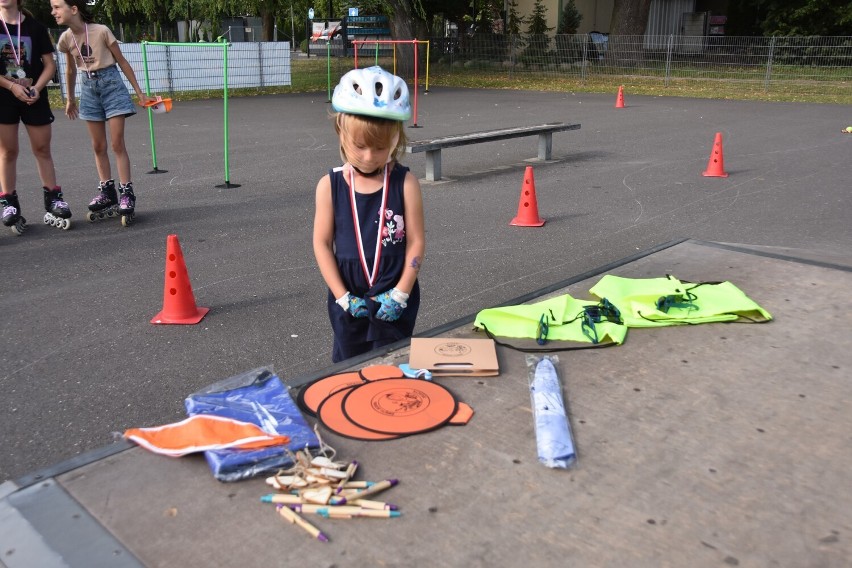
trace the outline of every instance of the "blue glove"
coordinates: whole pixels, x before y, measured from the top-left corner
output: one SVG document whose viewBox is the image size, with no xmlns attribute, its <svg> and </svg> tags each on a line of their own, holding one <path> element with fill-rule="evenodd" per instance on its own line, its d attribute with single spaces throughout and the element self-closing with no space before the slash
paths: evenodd
<svg viewBox="0 0 852 568">
<path fill-rule="evenodd" d="M 368 317 L 369 313 L 366 303 L 364 299 L 359 297 L 350 295 L 349 307 L 348 310 L 351 315 L 356 318 L 364 318 Z"/>
<path fill-rule="evenodd" d="M 391 322 L 398 320 L 404 310 L 407 306 L 407 302 L 409 295 L 394 288 L 376 296 L 372 299 L 381 304 L 376 316 L 379 320 Z"/>
<path fill-rule="evenodd" d="M 347 291 L 344 295 L 334 301 L 343 309 L 356 318 L 366 318 L 369 314 L 365 299 L 352 295 Z"/>
</svg>

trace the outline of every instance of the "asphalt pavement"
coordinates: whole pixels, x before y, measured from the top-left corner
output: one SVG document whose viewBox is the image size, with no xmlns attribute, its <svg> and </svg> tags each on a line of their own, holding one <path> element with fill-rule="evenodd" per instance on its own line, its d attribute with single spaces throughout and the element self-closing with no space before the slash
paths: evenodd
<svg viewBox="0 0 852 568">
<path fill-rule="evenodd" d="M 330 366 L 331 333 L 325 309 L 325 287 L 314 262 L 311 244 L 314 187 L 320 176 L 340 162 L 325 93 L 230 98 L 229 182 L 240 187 L 216 187 L 225 183 L 222 100 L 177 102 L 171 113 L 154 117 L 158 173 L 153 175 L 148 120 L 143 114 L 128 120 L 127 139 L 138 197 L 136 223 L 124 229 L 116 219 L 89 224 L 83 217 L 98 180 L 85 127 L 59 114 L 53 130 L 53 151 L 60 183 L 74 214 L 70 232 L 43 225 L 40 185 L 24 131 L 18 167 L 19 196 L 31 228 L 20 238 L 0 230 L 0 307 L 2 314 L 0 369 L 0 480 L 13 479 L 111 443 L 124 428 L 169 423 L 184 418 L 183 399 L 204 385 L 270 363 L 284 380 L 295 383 Z M 666 242 L 685 237 L 797 252 L 848 266 L 852 241 L 852 210 L 848 202 L 852 136 L 840 133 L 851 121 L 847 106 L 635 96 L 625 91 L 626 109 L 614 109 L 616 85 L 611 95 L 433 88 L 419 97 L 417 127 L 407 131 L 411 140 L 556 121 L 581 123 L 581 130 L 554 134 L 552 162 L 536 163 L 537 139 L 530 137 L 444 150 L 442 183 L 423 183 L 428 250 L 421 277 L 423 296 L 417 331 L 422 332 Z M 163 306 L 166 238 L 178 234 L 197 304 L 211 309 L 200 324 L 162 327 L 149 322 Z M 525 167 L 534 166 L 536 198 L 544 227 L 514 227 Z M 726 178 L 703 177 L 716 133 L 722 133 Z M 403 160 L 420 179 L 425 175 L 425 157 L 416 154 Z"/>
</svg>

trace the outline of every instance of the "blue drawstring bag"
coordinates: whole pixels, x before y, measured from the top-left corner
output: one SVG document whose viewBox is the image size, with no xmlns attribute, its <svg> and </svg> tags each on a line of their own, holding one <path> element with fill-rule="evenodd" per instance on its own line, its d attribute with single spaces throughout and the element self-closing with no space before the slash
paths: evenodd
<svg viewBox="0 0 852 568">
<path fill-rule="evenodd" d="M 263 367 L 223 380 L 185 398 L 185 407 L 189 416 L 207 414 L 227 417 L 257 425 L 267 432 L 289 436 L 291 441 L 285 448 L 293 451 L 319 447 L 319 440 L 277 375 L 268 367 Z M 203 452 L 216 480 L 226 482 L 239 481 L 292 466 L 292 461 L 282 445 L 248 450 L 234 449 L 212 450 Z"/>
</svg>

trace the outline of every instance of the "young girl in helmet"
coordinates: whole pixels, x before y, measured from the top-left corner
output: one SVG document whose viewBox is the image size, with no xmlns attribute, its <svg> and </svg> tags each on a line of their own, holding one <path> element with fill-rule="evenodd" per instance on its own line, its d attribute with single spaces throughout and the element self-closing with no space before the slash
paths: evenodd
<svg viewBox="0 0 852 568">
<path fill-rule="evenodd" d="M 329 289 L 327 305 L 334 336 L 332 360 L 337 362 L 413 335 L 420 300 L 420 292 L 417 277 L 424 258 L 425 238 L 421 190 L 418 180 L 397 160 L 405 145 L 404 121 L 411 117 L 408 89 L 403 80 L 377 67 L 348 71 L 334 90 L 332 101 L 343 166 L 334 168 L 317 184 L 313 245 L 319 269 Z"/>
</svg>

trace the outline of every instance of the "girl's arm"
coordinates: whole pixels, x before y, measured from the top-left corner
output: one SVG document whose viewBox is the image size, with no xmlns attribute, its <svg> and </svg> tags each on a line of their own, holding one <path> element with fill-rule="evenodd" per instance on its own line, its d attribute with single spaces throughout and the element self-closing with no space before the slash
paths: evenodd
<svg viewBox="0 0 852 568">
<path fill-rule="evenodd" d="M 138 97 L 138 102 L 140 106 L 144 106 L 150 99 L 142 91 L 137 81 L 134 71 L 132 67 L 123 55 L 117 41 L 108 46 L 108 47 L 120 68 L 131 84 Z"/>
<path fill-rule="evenodd" d="M 43 54 L 41 57 L 44 68 L 42 72 L 36 81 L 33 86 L 36 92 L 35 99 L 38 99 L 41 91 L 53 77 L 56 71 L 56 63 L 52 52 Z"/>
<path fill-rule="evenodd" d="M 421 188 L 418 179 L 409 171 L 404 182 L 405 209 L 404 213 L 406 246 L 406 263 L 402 274 L 395 287 L 402 292 L 410 293 L 418 276 L 419 271 L 424 260 L 425 248 L 425 230 Z"/>
<path fill-rule="evenodd" d="M 334 214 L 331 193 L 331 183 L 330 178 L 327 174 L 317 183 L 315 214 L 313 232 L 313 247 L 316 260 L 322 276 L 335 298 L 339 298 L 345 294 L 347 290 L 338 270 L 337 263 L 333 248 L 334 232 Z"/>
<path fill-rule="evenodd" d="M 69 119 L 73 120 L 77 118 L 79 114 L 76 101 L 75 93 L 76 87 L 77 67 L 74 58 L 69 51 L 65 53 L 66 61 L 66 83 L 67 93 L 65 114 Z"/>
</svg>

